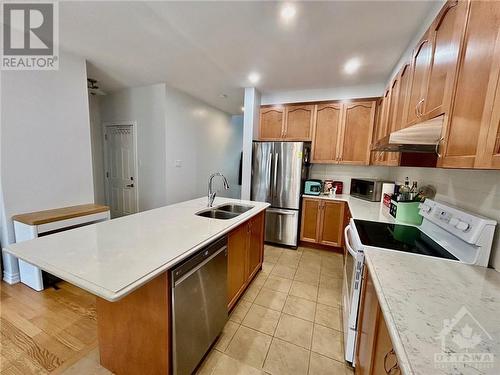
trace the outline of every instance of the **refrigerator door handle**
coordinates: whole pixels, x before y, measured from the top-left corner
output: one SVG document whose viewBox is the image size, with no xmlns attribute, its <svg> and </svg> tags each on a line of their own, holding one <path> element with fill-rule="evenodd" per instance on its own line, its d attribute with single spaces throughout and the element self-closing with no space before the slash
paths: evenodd
<svg viewBox="0 0 500 375">
<path fill-rule="evenodd" d="M 272 197 L 271 181 L 272 179 L 272 168 L 271 170 L 272 163 L 272 153 L 269 154 L 269 158 L 267 161 L 267 167 L 269 175 L 269 185 L 268 189 Z"/>
<path fill-rule="evenodd" d="M 268 207 L 267 212 L 272 213 L 274 213 L 278 215 L 292 216 L 295 215 L 295 212 L 291 211 L 287 211 L 278 209 L 269 208 Z"/>
<path fill-rule="evenodd" d="M 279 153 L 275 153 L 274 168 L 274 173 L 273 192 L 274 190 L 273 196 L 276 197 L 277 195 L 277 191 L 276 193 L 277 187 L 277 183 L 278 167 L 278 163 Z"/>
</svg>

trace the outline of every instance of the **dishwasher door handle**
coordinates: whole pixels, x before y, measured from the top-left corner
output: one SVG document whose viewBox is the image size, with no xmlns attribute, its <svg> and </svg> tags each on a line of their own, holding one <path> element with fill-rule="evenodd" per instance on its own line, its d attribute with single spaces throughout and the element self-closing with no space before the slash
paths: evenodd
<svg viewBox="0 0 500 375">
<path fill-rule="evenodd" d="M 222 252 L 227 250 L 227 245 L 224 245 L 224 246 L 214 253 L 209 257 L 192 269 L 185 274 L 177 280 L 174 283 L 174 288 L 181 284 L 181 283 L 192 275 L 218 255 Z"/>
</svg>

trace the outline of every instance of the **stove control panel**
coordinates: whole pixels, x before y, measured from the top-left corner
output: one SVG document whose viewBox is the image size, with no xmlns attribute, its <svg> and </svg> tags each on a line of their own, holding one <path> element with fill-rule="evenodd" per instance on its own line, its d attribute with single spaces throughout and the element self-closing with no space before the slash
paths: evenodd
<svg viewBox="0 0 500 375">
<path fill-rule="evenodd" d="M 420 205 L 420 214 L 424 219 L 429 221 L 442 228 L 454 235 L 471 244 L 477 244 L 477 243 L 482 232 L 487 226 L 495 226 L 496 222 L 478 215 L 473 214 L 442 203 L 441 203 L 428 199 Z"/>
</svg>

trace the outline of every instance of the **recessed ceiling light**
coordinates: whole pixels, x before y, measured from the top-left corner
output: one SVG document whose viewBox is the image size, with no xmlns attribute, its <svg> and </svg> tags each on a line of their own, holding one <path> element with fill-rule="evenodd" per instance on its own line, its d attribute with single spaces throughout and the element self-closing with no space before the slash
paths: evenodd
<svg viewBox="0 0 500 375">
<path fill-rule="evenodd" d="M 289 21 L 295 17 L 296 13 L 296 8 L 293 4 L 287 3 L 289 4 L 284 4 L 281 9 L 280 15 L 283 20 L 285 21 Z"/>
<path fill-rule="evenodd" d="M 356 72 L 360 67 L 361 66 L 361 62 L 359 58 L 352 58 L 346 62 L 344 66 L 344 72 L 348 74 L 352 74 Z"/>
<path fill-rule="evenodd" d="M 254 84 L 258 83 L 260 79 L 260 75 L 258 73 L 254 72 L 253 72 L 249 74 L 248 79 L 252 84 Z"/>
</svg>

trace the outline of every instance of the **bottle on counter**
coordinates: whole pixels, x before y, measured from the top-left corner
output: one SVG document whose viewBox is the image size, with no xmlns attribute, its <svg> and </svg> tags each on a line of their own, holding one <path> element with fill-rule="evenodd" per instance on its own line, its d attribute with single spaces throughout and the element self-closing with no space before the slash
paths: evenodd
<svg viewBox="0 0 500 375">
<path fill-rule="evenodd" d="M 410 199 L 410 193 L 411 189 L 409 185 L 409 177 L 406 177 L 405 180 L 404 185 L 401 186 L 399 190 L 399 197 L 398 201 L 409 201 Z"/>
<path fill-rule="evenodd" d="M 412 188 L 411 186 L 410 193 L 410 200 L 413 201 L 415 200 L 418 194 L 418 192 L 417 181 L 413 181 Z"/>
</svg>

